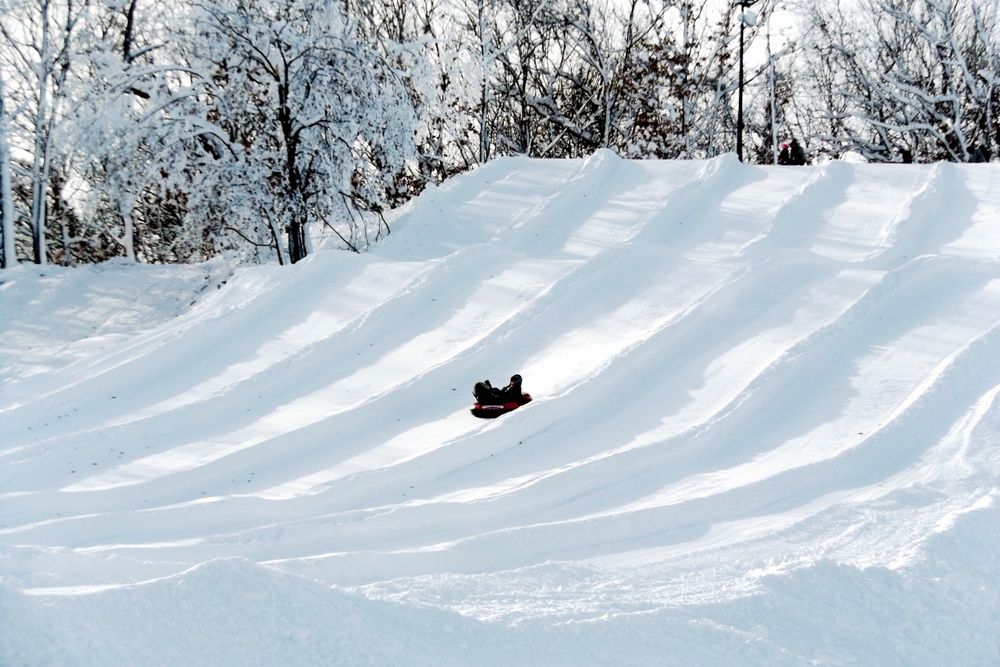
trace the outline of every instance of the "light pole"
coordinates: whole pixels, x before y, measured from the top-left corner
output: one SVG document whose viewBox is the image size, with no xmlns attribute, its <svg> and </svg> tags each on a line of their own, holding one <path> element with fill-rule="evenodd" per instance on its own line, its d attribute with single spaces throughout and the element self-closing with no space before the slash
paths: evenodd
<svg viewBox="0 0 1000 667">
<path fill-rule="evenodd" d="M 746 24 L 746 19 L 743 13 L 747 7 L 756 4 L 757 0 L 738 0 L 737 4 L 741 8 L 740 17 L 739 65 L 738 100 L 737 141 L 737 156 L 739 161 L 743 162 L 743 132 L 744 128 L 743 107 L 744 65 L 744 31 Z"/>
</svg>

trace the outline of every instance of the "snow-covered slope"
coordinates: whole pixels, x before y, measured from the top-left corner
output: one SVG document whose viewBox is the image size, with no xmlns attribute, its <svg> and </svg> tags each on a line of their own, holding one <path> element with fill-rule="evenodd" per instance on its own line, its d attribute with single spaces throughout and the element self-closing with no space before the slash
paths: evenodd
<svg viewBox="0 0 1000 667">
<path fill-rule="evenodd" d="M 87 269 L 19 267 L 0 275 L 0 665 L 1000 665 L 1000 400 L 1000 165 L 826 165 L 804 168 L 746 167 L 728 155 L 709 161 L 632 162 L 602 151 L 583 161 L 498 160 L 422 195 L 395 219 L 389 239 L 366 256 L 322 250 L 294 267 L 146 267 L 115 263 Z M 536 401 L 493 422 L 468 413 L 474 381 L 501 383 L 517 371 Z"/>
</svg>

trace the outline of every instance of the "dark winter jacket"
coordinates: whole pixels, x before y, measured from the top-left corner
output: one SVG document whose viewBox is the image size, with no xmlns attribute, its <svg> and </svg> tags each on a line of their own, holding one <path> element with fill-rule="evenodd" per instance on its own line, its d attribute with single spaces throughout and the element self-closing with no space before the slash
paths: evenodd
<svg viewBox="0 0 1000 667">
<path fill-rule="evenodd" d="M 790 153 L 789 164 L 794 165 L 806 165 L 806 158 L 804 150 L 797 140 L 793 139 L 790 146 Z"/>
<path fill-rule="evenodd" d="M 523 394 L 521 386 L 521 383 L 516 383 L 512 381 L 512 382 L 502 389 L 500 391 L 504 402 L 514 402 L 521 403 Z"/>
</svg>

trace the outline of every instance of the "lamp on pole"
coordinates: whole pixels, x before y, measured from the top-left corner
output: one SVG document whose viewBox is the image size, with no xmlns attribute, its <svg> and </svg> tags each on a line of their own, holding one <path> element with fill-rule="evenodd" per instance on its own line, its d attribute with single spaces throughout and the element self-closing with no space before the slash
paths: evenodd
<svg viewBox="0 0 1000 667">
<path fill-rule="evenodd" d="M 743 132 L 744 128 L 743 105 L 744 69 L 744 31 L 747 21 L 744 12 L 746 8 L 755 4 L 759 0 L 738 0 L 737 4 L 741 8 L 740 17 L 739 66 L 738 99 L 737 138 L 737 156 L 739 161 L 743 162 Z"/>
</svg>

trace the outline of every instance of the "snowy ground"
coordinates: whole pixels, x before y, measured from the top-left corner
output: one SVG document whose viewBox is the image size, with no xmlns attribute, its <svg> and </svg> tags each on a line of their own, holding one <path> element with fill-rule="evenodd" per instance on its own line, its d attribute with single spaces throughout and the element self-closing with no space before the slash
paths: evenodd
<svg viewBox="0 0 1000 667">
<path fill-rule="evenodd" d="M 827 165 L 803 168 L 741 166 L 731 155 L 709 161 L 628 162 L 604 152 L 582 161 L 499 160 L 426 193 L 394 220 L 390 239 L 367 255 L 321 250 L 297 266 L 230 270 L 222 260 L 195 267 L 149 267 L 119 263 L 76 269 L 24 266 L 0 273 L 0 666 L 269 665 L 858 665 L 997 666 L 1000 651 L 1000 165 Z M 536 401 L 493 422 L 468 414 L 475 380 L 500 382 L 519 371 Z"/>
</svg>

